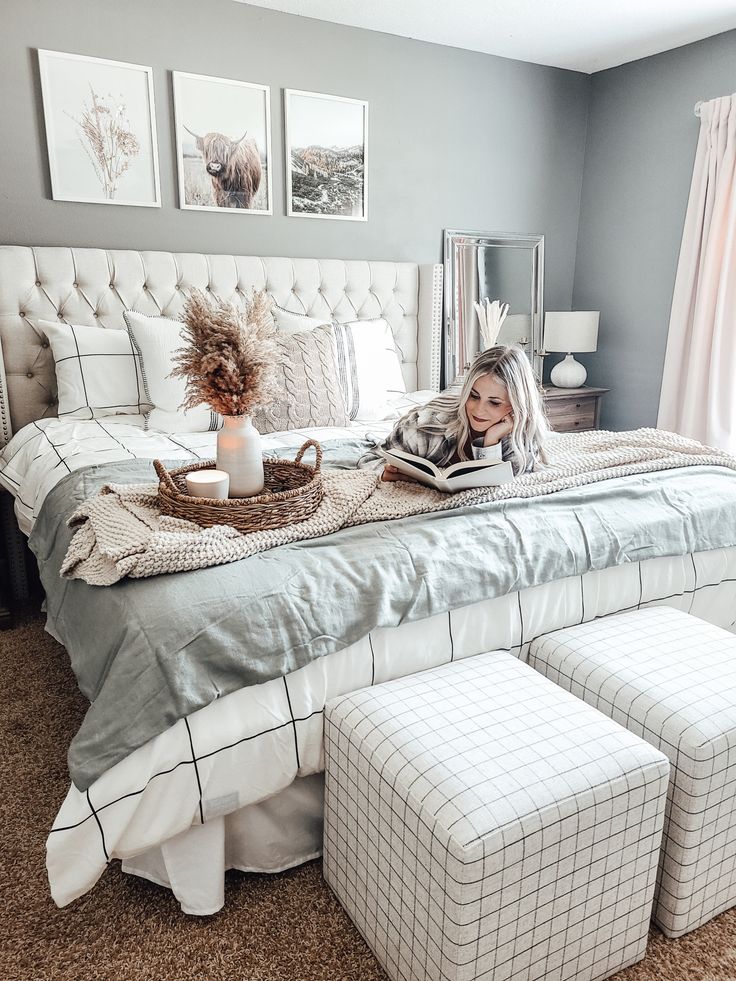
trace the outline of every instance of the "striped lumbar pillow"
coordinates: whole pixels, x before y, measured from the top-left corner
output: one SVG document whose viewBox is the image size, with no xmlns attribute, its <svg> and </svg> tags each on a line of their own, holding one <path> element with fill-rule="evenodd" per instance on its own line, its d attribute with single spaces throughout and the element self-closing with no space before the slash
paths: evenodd
<svg viewBox="0 0 736 981">
<path fill-rule="evenodd" d="M 222 418 L 208 406 L 203 405 L 187 410 L 180 408 L 185 398 L 186 380 L 178 377 L 174 378 L 168 377 L 174 366 L 173 355 L 182 345 L 181 331 L 183 327 L 182 322 L 163 317 L 145 315 L 134 311 L 126 310 L 124 316 L 132 344 L 140 356 L 145 398 L 153 407 L 146 417 L 146 429 L 170 433 L 205 432 L 222 428 Z"/>
<path fill-rule="evenodd" d="M 391 414 L 391 402 L 406 392 L 399 356 L 391 327 L 384 318 L 332 324 L 335 335 L 336 357 L 339 377 L 350 419 L 361 421 L 373 421 L 386 418 Z"/>
</svg>

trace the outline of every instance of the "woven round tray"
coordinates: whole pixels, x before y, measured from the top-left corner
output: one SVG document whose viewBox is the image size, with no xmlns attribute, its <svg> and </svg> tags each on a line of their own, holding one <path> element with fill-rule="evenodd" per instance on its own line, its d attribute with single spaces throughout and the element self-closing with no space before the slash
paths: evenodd
<svg viewBox="0 0 736 981">
<path fill-rule="evenodd" d="M 159 460 L 154 460 L 154 467 L 159 478 L 159 501 L 162 513 L 191 521 L 205 527 L 226 523 L 244 533 L 278 528 L 305 520 L 315 512 L 322 500 L 323 492 L 321 471 L 322 449 L 317 441 L 309 439 L 302 445 L 294 461 L 282 460 L 264 460 L 265 491 L 259 495 L 245 498 L 213 499 L 193 496 L 187 493 L 186 474 L 215 467 L 215 460 L 205 461 L 168 471 Z M 314 447 L 316 455 L 315 465 L 311 466 L 302 462 L 303 455 L 309 447 Z"/>
</svg>

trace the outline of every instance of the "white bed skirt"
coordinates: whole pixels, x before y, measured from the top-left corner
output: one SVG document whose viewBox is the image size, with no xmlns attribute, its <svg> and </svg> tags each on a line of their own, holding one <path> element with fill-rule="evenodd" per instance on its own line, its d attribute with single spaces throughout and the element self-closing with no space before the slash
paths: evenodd
<svg viewBox="0 0 736 981">
<path fill-rule="evenodd" d="M 184 913 L 202 916 L 212 915 L 222 909 L 225 901 L 224 884 L 225 871 L 236 869 L 244 872 L 277 873 L 319 857 L 322 852 L 324 773 L 295 779 L 291 785 L 269 800 L 246 806 L 230 814 L 193 827 L 164 843 L 122 863 L 123 872 L 137 875 L 170 889 L 178 901 Z"/>
<path fill-rule="evenodd" d="M 519 615 L 523 608 L 522 645 L 510 648 L 524 660 L 532 638 L 559 628 L 561 622 L 578 622 L 644 606 L 669 605 L 736 632 L 736 547 L 680 556 L 650 560 L 591 573 L 578 577 L 543 585 L 453 613 L 453 654 L 462 657 L 468 649 L 508 647 L 508 623 L 512 609 Z M 274 874 L 320 856 L 322 846 L 323 773 L 298 778 L 271 798 L 194 826 L 167 841 L 123 862 L 123 871 L 143 877 L 171 889 L 185 914 L 210 915 L 224 907 L 224 873 L 230 869 Z M 396 669 L 415 660 L 414 671 L 453 659 L 447 653 L 424 660 L 422 652 L 433 646 L 432 633 L 437 633 L 437 617 L 387 631 L 398 641 L 383 652 L 388 655 L 376 673 L 376 683 L 411 672 Z M 312 751 L 321 757 L 321 746 Z"/>
</svg>

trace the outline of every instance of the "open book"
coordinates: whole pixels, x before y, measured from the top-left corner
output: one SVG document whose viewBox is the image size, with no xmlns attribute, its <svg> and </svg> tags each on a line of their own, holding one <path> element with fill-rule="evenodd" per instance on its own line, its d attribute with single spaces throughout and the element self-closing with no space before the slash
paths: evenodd
<svg viewBox="0 0 736 981">
<path fill-rule="evenodd" d="M 442 468 L 425 459 L 399 449 L 388 450 L 378 447 L 378 451 L 388 463 L 394 466 L 404 474 L 440 491 L 450 493 L 471 488 L 488 487 L 508 482 L 514 477 L 510 462 L 493 459 L 464 461 Z"/>
</svg>

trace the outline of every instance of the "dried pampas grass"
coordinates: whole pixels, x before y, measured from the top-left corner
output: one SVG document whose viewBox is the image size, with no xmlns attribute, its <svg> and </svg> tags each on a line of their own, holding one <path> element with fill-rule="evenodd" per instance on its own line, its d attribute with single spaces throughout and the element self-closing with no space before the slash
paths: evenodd
<svg viewBox="0 0 736 981">
<path fill-rule="evenodd" d="M 254 291 L 246 301 L 246 308 L 242 312 L 229 303 L 210 302 L 204 293 L 195 289 L 189 294 L 184 308 L 182 336 L 183 344 L 174 357 L 175 367 L 170 376 L 186 378 L 186 396 L 181 408 L 188 409 L 205 403 L 223 416 L 251 415 L 254 409 L 269 402 L 277 393 L 276 375 L 279 353 L 271 310 L 271 299 L 265 291 Z"/>
</svg>

